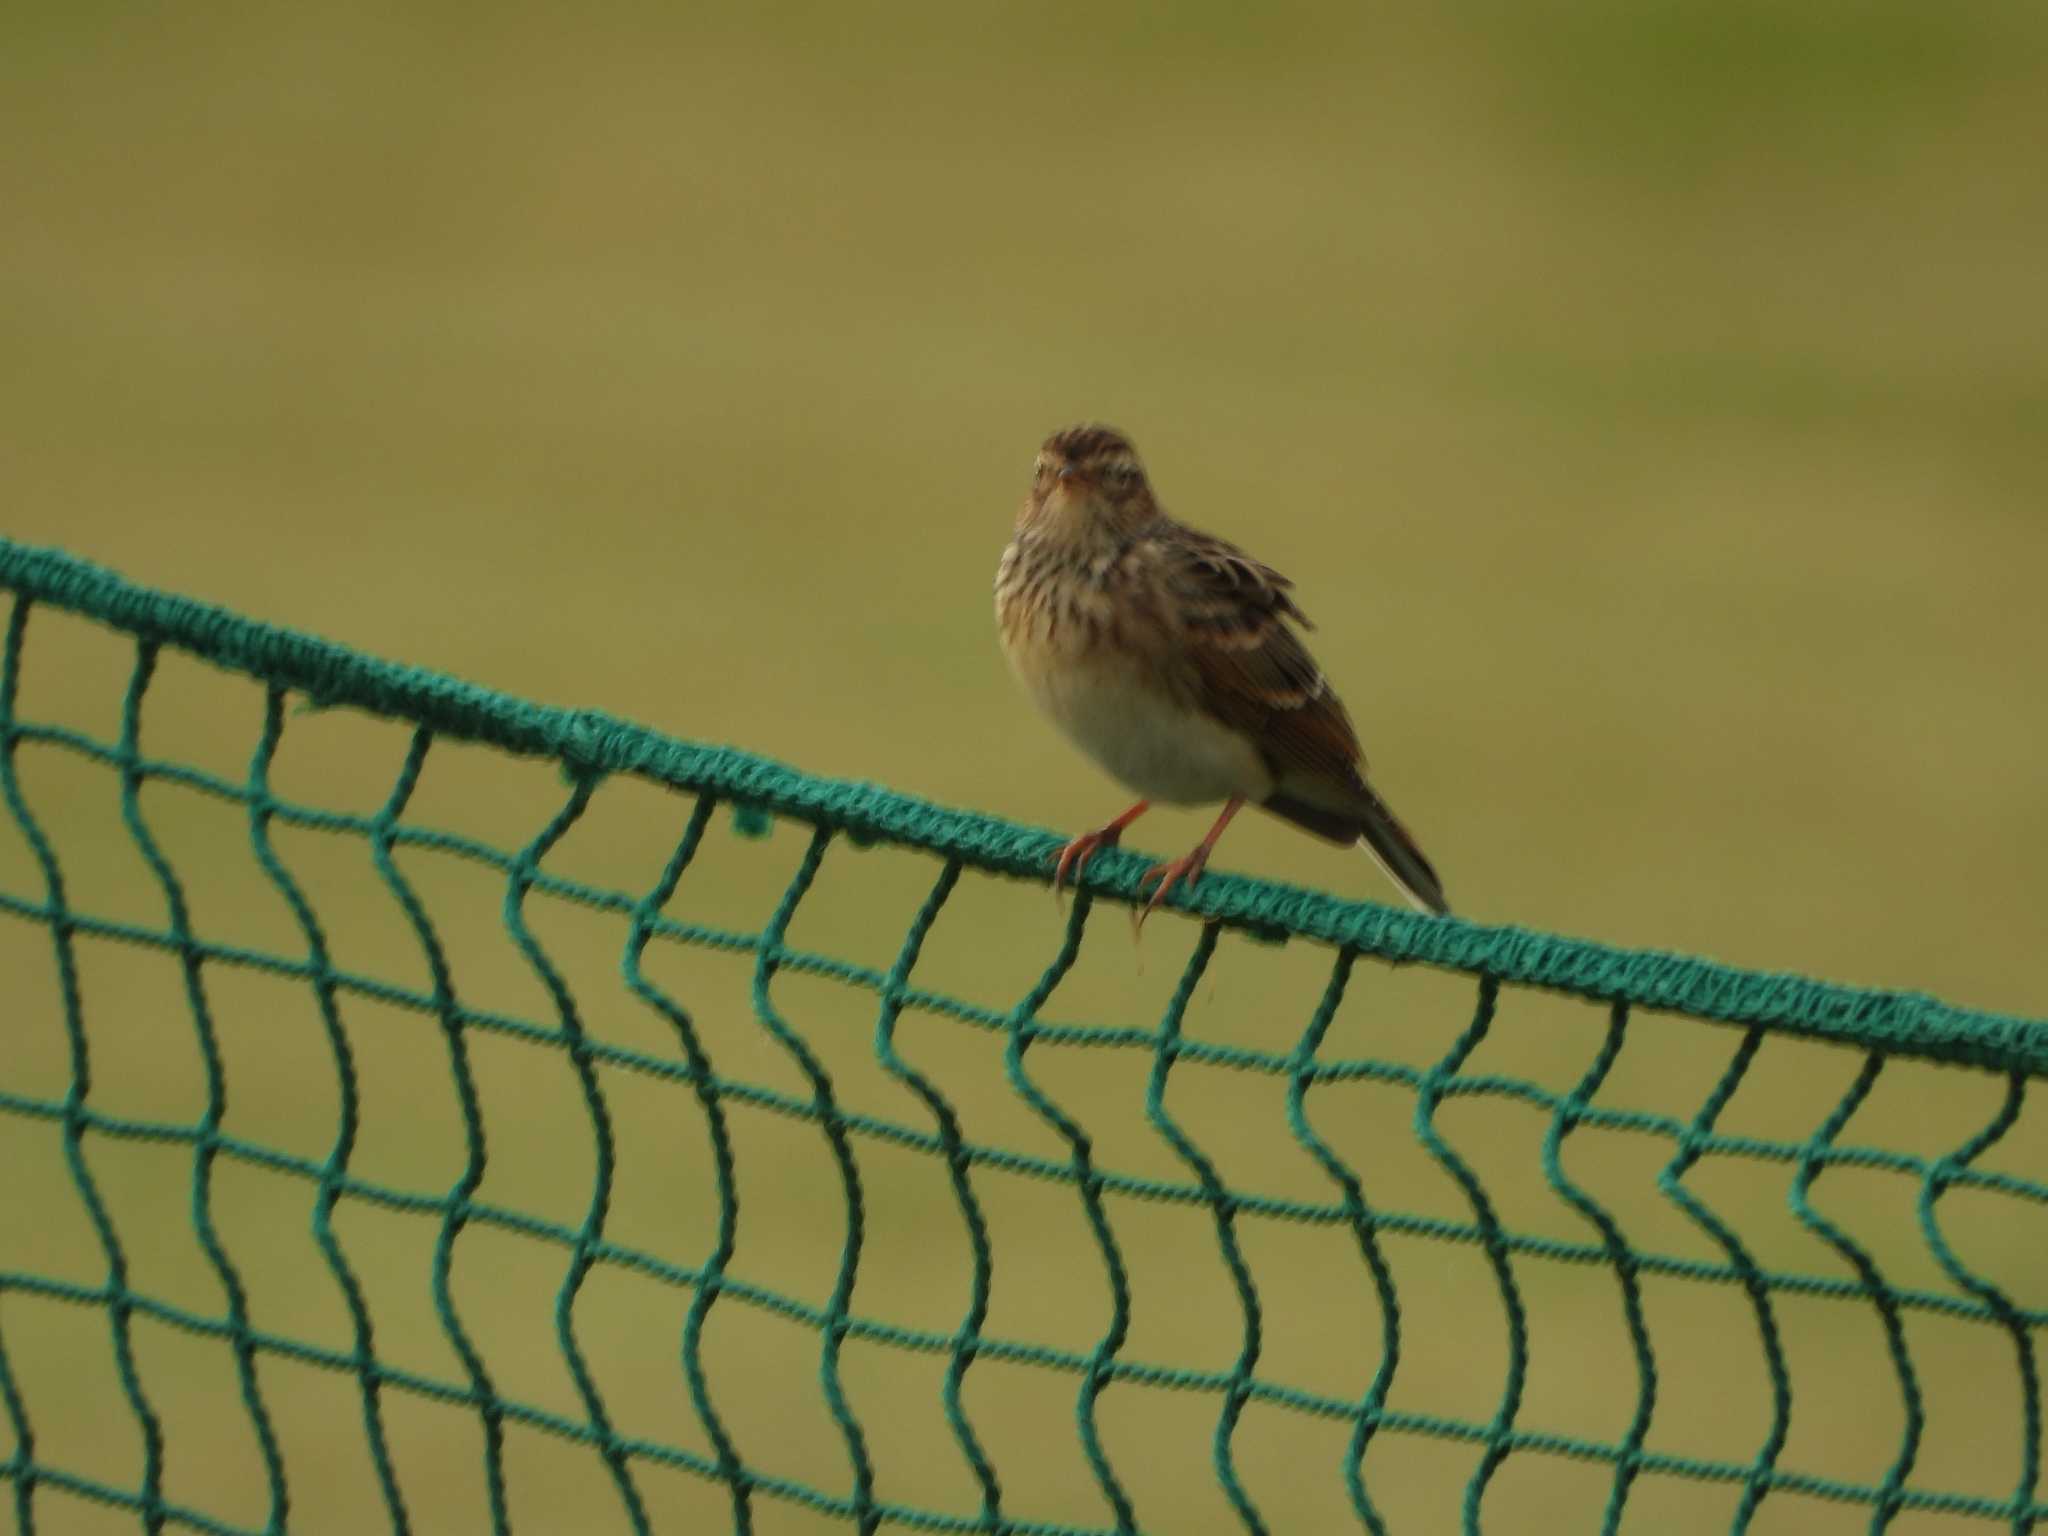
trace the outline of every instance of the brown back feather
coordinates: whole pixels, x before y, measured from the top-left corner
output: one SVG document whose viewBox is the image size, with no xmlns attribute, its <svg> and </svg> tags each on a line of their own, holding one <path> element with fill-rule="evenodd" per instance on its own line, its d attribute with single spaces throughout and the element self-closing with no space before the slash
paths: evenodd
<svg viewBox="0 0 2048 1536">
<path fill-rule="evenodd" d="M 1251 736 L 1275 771 L 1308 773 L 1351 784 L 1363 765 L 1358 740 L 1342 704 L 1290 623 L 1312 627 L 1290 595 L 1292 581 L 1221 540 L 1176 526 L 1168 539 L 1167 584 L 1202 703 L 1218 718 Z"/>
</svg>

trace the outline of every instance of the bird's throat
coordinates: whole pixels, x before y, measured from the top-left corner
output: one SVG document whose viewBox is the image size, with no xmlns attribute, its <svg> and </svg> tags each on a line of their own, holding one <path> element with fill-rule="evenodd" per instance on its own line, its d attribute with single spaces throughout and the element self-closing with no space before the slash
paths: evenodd
<svg viewBox="0 0 2048 1536">
<path fill-rule="evenodd" d="M 1141 520 L 1087 492 L 1056 492 L 1026 503 L 1017 523 L 1020 532 L 1026 533 L 1043 548 L 1082 562 L 1095 554 L 1110 554 L 1127 542 L 1131 525 Z"/>
</svg>

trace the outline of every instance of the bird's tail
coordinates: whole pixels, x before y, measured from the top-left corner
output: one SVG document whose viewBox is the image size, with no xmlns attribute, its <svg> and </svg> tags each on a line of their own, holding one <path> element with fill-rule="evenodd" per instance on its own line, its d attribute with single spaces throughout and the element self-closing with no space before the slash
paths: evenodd
<svg viewBox="0 0 2048 1536">
<path fill-rule="evenodd" d="M 1359 842 L 1418 909 L 1446 916 L 1450 910 L 1439 878 L 1418 845 L 1379 797 L 1368 790 L 1370 805 L 1362 815 Z"/>
<path fill-rule="evenodd" d="M 1308 799 L 1298 792 L 1279 791 L 1264 802 L 1264 808 L 1304 829 L 1342 844 L 1357 844 L 1365 848 L 1388 877 L 1418 909 L 1443 916 L 1450 910 L 1438 877 L 1416 842 L 1377 794 L 1361 780 L 1355 780 L 1344 789 L 1342 810 Z"/>
</svg>

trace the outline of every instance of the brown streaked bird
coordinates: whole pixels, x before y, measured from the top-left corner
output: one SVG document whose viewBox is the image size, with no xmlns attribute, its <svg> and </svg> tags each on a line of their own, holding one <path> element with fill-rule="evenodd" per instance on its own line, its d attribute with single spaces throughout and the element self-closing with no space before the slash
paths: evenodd
<svg viewBox="0 0 2048 1536">
<path fill-rule="evenodd" d="M 1054 870 L 1055 893 L 1154 802 L 1224 807 L 1205 839 L 1187 855 L 1147 872 L 1159 884 L 1137 918 L 1141 922 L 1176 885 L 1192 886 L 1231 819 L 1248 801 L 1330 842 L 1364 846 L 1415 907 L 1439 914 L 1449 911 L 1439 879 L 1417 844 L 1367 782 L 1362 750 L 1343 706 L 1292 626 L 1312 627 L 1291 597 L 1292 582 L 1233 546 L 1174 521 L 1159 505 L 1128 437 L 1108 426 L 1088 423 L 1047 438 L 995 581 L 996 615 L 1005 656 L 1032 699 L 1077 746 L 1142 799 L 1118 817 L 1066 844 Z"/>
</svg>

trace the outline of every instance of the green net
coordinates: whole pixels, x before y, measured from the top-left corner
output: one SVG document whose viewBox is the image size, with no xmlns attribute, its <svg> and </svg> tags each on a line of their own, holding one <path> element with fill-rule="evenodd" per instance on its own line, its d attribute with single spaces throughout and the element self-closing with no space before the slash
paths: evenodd
<svg viewBox="0 0 2048 1536">
<path fill-rule="evenodd" d="M 1168 1440 L 1198 1442 L 1217 1529 L 1307 1529 L 1297 1494 L 1356 1528 L 1640 1528 L 1692 1528 L 1644 1503 L 1662 1483 L 1741 1531 L 1792 1496 L 1835 1503 L 1871 1529 L 1939 1515 L 2026 1532 L 2048 1517 L 2039 1493 L 2044 1181 L 1997 1164 L 2048 1061 L 2048 1023 L 1393 909 L 1219 873 L 1171 904 L 1201 920 L 1154 1019 L 1053 1022 L 1085 952 L 1129 936 L 1095 914 L 1138 893 L 1141 855 L 1098 856 L 1059 926 L 1007 929 L 1007 945 L 1052 951 L 1018 996 L 979 999 L 913 983 L 941 917 L 992 875 L 1045 882 L 1056 836 L 663 736 L 600 714 L 547 709 L 139 587 L 63 554 L 0 542 L 0 581 L 13 595 L 0 670 L 0 791 L 23 853 L 0 896 L 3 923 L 33 937 L 49 986 L 9 980 L 0 1124 L 47 1136 L 82 1225 L 85 1266 L 40 1255 L 34 1229 L 0 1240 L 0 1467 L 19 1531 L 75 1529 L 82 1510 L 213 1533 L 358 1528 L 308 1498 L 303 1446 L 352 1444 L 371 1522 L 399 1530 L 517 1525 L 521 1467 L 564 1447 L 601 1473 L 603 1503 L 538 1528 L 856 1527 L 1065 1535 L 1186 1528 L 1186 1514 L 1148 1512 Z M 229 1068 L 230 978 L 276 977 L 309 998 L 335 1117 L 321 1156 L 236 1130 L 228 1108 L 278 1086 Z M 481 1043 L 506 1040 L 568 1068 L 591 1175 L 567 1218 L 483 1192 L 528 1126 L 489 1112 Z M 359 1128 L 373 1108 L 363 1010 L 376 1006 L 431 1043 L 460 1125 L 452 1180 L 366 1172 Z M 439 741 L 553 761 L 560 801 L 515 850 L 414 819 L 418 786 Z M 839 844 L 915 850 L 924 886 L 886 964 L 795 943 L 791 931 Z M 263 947 L 204 930 L 187 893 L 198 865 L 244 856 L 226 844 L 177 853 L 145 796 L 175 787 L 233 809 L 292 940 Z M 368 814 L 279 794 L 273 769 L 306 704 L 366 711 L 408 732 L 394 781 Z M 97 619 L 132 645 L 118 729 L 105 736 L 25 712 L 21 684 L 41 608 Z M 145 750 L 144 701 L 171 653 L 254 684 L 253 755 L 239 778 Z M 1199 1364 L 1140 1349 L 1149 1210 L 1199 1218 L 1224 1301 Z M 329 836 L 360 857 L 424 965 L 413 982 L 348 966 L 285 839 Z M 254 1237 L 230 1220 L 236 1169 L 298 1190 L 339 1321 L 318 1327 L 284 1301 L 259 1306 Z M 672 822 L 640 831 L 673 848 L 650 887 L 620 889 L 549 868 L 551 855 L 622 779 L 677 792 Z M 567 1376 L 559 1392 L 509 1384 L 474 1310 L 496 1260 L 464 1261 L 491 1233 L 548 1259 L 550 1304 L 529 1317 Z M 162 920 L 89 909 L 63 849 L 68 780 L 104 781 Z M 1251 1045 L 1201 1036 L 1189 1022 L 1224 953 L 1273 950 L 1321 968 L 1293 1022 L 1261 1017 Z M 190 1228 L 207 1283 L 174 1296 L 147 1285 L 114 1150 L 143 1144 L 176 1153 L 182 1199 L 155 1203 Z M 721 927 L 674 910 L 716 842 L 730 863 L 767 859 L 776 839 L 733 840 L 713 818 L 722 804 L 754 835 L 773 817 L 801 846 L 764 923 Z M 183 1437 L 173 1335 L 227 1354 L 250 1488 L 178 1473 L 219 1425 Z M 1938 1150 L 1844 1138 L 1889 1069 L 1959 1081 L 1976 1118 Z M 1591 1047 L 1560 1083 L 1475 1067 L 1515 998 L 1574 998 Z M 1565 1367 L 1606 1381 L 1604 1428 L 1560 1427 L 1531 1395 L 1546 1324 L 1597 1309 L 1620 1345 Z M 154 1119 L 95 1101 L 108 1061 L 171 1028 L 191 1033 L 198 1113 Z M 1363 967 L 1380 978 L 1419 973 L 1467 988 L 1442 1049 L 1405 1061 L 1398 1015 L 1344 1030 Z M 799 1184 L 835 1258 L 813 1291 L 760 1279 L 741 1259 L 765 1238 L 756 1204 Z M 1055 1269 L 1087 1276 L 1073 1299 L 1033 1268 L 1049 1309 L 994 1326 L 1005 1272 L 1055 1243 L 1011 1198 L 1021 1186 L 1058 1192 L 1078 1224 Z M 1677 1113 L 1617 1097 L 1618 1062 L 1643 1034 L 1706 1051 L 1705 1093 Z M 667 1412 L 625 1412 L 602 1341 L 610 1276 L 657 1297 L 624 1349 L 678 1388 Z M 484 1005 L 448 942 L 482 913 L 539 985 L 534 1013 Z M 113 1370 L 91 1403 L 25 1364 L 57 1317 L 92 1316 Z M 619 1235 L 621 1185 L 658 1160 L 666 1199 L 702 1202 L 684 1255 Z M 571 904 L 619 925 L 613 978 L 579 986 L 535 914 L 537 900 Z M 1792 1135 L 1732 1131 L 1728 1109 L 1774 1052 L 1840 1060 L 1846 1089 L 1804 1056 L 1781 1070 L 1804 1121 Z M 121 949 L 172 961 L 148 1008 L 91 1008 L 85 954 Z M 1824 1435 L 1837 1377 L 1889 1424 L 1865 1476 L 1834 1475 Z M 1522 1164 L 1556 1220 L 1519 1220 L 1482 1114 L 1538 1117 Z M 880 1224 L 906 1158 L 943 1175 L 944 1241 Z M 865 1002 L 859 1052 L 896 1098 L 850 1101 L 844 1015 L 786 998 L 793 977 Z M 745 963 L 744 1000 L 730 1010 L 657 977 L 657 958 L 689 951 Z M 1925 1466 L 1947 1358 L 1965 1358 L 1963 1470 L 1931 1483 Z M 1743 1356 L 1754 1387 L 1688 1408 L 1670 1381 L 1685 1355 Z M 432 855 L 487 872 L 497 895 L 469 912 L 437 907 L 413 861 Z M 1280 1136 L 1306 1186 L 1248 1188 L 1224 1175 L 1253 1135 Z M 748 1185 L 751 1116 L 796 1128 L 817 1156 Z M 1815 1192 L 1874 1178 L 1909 1211 L 1910 1242 Z M 950 1248 L 942 1319 L 897 1306 L 921 1243 Z M 1541 1516 L 1541 1467 L 1588 1470 L 1599 1485 L 1580 1517 Z M 895 1424 L 914 1360 L 943 1437 L 909 1454 Z M 349 1389 L 312 1438 L 281 1404 L 306 1373 Z M 658 1148 L 621 1128 L 632 1082 L 687 1131 Z M 350 1223 L 372 1209 L 422 1223 L 431 1239 L 395 1258 Z M 468 1457 L 476 1506 L 422 1514 L 436 1465 Z M 438 1357 L 390 1340 L 384 1294 L 426 1308 Z M 821 1400 L 831 1458 L 805 1460 L 777 1419 Z M 1452 1481 L 1413 1497 L 1403 1481 L 1431 1441 L 1463 1449 Z M 1594 1176 L 1624 1145 L 1652 1151 L 1642 1201 Z M 799 1349 L 719 1348 L 742 1315 L 797 1331 Z M 1065 1423 L 1021 1445 L 1016 1403 L 1050 1383 Z M 1460 1253 L 1484 1268 L 1450 1317 L 1431 1305 Z M 1348 1386 L 1279 1351 L 1290 1328 L 1341 1362 Z M 1351 1090 L 1371 1087 L 1385 1152 L 1360 1153 Z M 1281 1228 L 1342 1239 L 1307 1265 L 1271 1245 Z M 1498 1353 L 1460 1365 L 1439 1334 L 1499 1333 Z M 1761 1169 L 1772 1199 L 1743 1202 L 1707 1175 Z M 990 1052 L 986 1083 L 948 1078 L 954 1042 Z M 1121 1100 L 1074 1072 L 1138 1062 Z M 1757 1233 L 1769 1204 L 1789 1212 L 1804 1250 Z M 100 1428 L 61 1455 L 50 1423 L 82 1413 Z M 457 1415 L 464 1434 L 414 1432 L 413 1404 Z M 29 1040 L 55 1041 L 53 1083 L 20 1065 Z M 660 1021 L 666 1047 L 611 1026 L 625 1012 Z M 1307 1272 L 1322 1286 L 1315 1309 L 1275 1304 Z M 711 1049 L 741 1012 L 753 1053 Z M 1116 1156 L 1135 1127 L 1152 1138 L 1152 1158 Z M 9 1201 L 24 1209 L 28 1162 L 14 1158 Z M 1415 1170 L 1449 1181 L 1433 1208 Z"/>
</svg>

